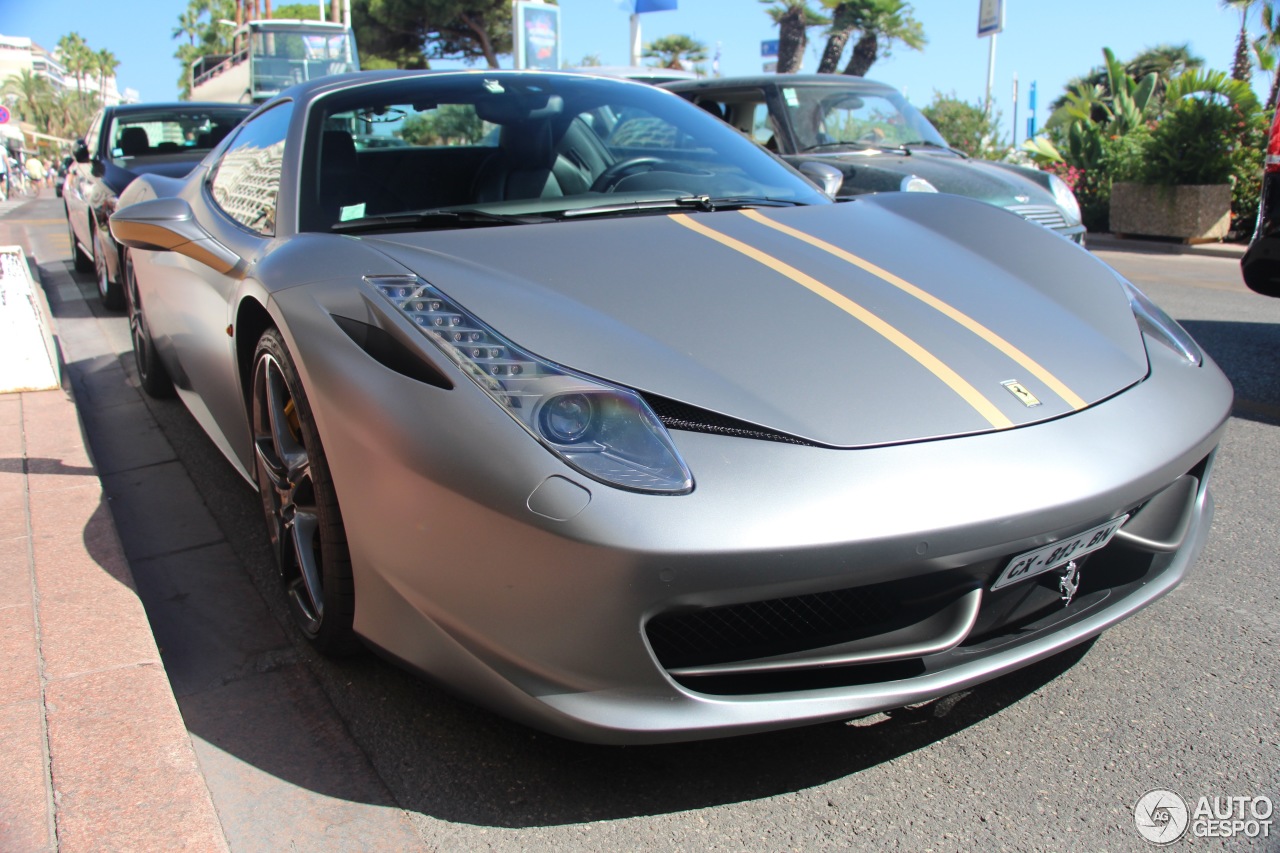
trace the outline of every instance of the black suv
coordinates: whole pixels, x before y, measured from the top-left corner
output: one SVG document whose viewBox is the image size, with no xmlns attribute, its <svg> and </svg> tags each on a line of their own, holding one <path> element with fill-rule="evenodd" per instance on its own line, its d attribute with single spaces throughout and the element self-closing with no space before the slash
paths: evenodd
<svg viewBox="0 0 1280 853">
<path fill-rule="evenodd" d="M 166 103 L 105 106 L 98 112 L 84 137 L 74 143 L 73 158 L 61 188 L 76 271 L 95 272 L 103 305 L 112 309 L 124 308 L 121 253 L 106 226 L 120 193 L 137 175 L 147 173 L 182 178 L 254 108 L 250 105 L 211 103 Z"/>
</svg>

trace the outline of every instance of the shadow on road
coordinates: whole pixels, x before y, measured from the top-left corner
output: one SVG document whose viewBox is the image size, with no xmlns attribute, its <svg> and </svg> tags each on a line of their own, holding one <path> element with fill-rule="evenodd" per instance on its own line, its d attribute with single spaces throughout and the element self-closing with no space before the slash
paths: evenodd
<svg viewBox="0 0 1280 853">
<path fill-rule="evenodd" d="M 1280 425 L 1280 324 L 1190 320 L 1181 320 L 1181 324 L 1211 356 L 1231 381 L 1236 395 L 1233 415 L 1265 423 Z"/>
</svg>

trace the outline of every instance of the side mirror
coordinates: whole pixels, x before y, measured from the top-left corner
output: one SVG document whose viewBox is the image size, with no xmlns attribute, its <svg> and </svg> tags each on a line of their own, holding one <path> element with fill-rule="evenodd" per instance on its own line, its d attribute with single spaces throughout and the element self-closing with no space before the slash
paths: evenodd
<svg viewBox="0 0 1280 853">
<path fill-rule="evenodd" d="M 78 139 L 74 142 L 72 155 L 75 161 L 81 163 L 88 163 L 90 159 L 90 155 L 84 139 Z"/>
<path fill-rule="evenodd" d="M 116 241 L 131 248 L 154 251 L 173 251 L 193 259 L 222 274 L 231 274 L 243 265 L 240 257 L 219 242 L 199 224 L 186 200 L 176 198 L 146 200 L 120 209 L 109 218 L 110 230 Z"/>
<path fill-rule="evenodd" d="M 798 171 L 821 189 L 825 195 L 834 199 L 843 183 L 844 175 L 839 169 L 829 164 L 816 161 L 803 161 L 797 167 Z"/>
</svg>

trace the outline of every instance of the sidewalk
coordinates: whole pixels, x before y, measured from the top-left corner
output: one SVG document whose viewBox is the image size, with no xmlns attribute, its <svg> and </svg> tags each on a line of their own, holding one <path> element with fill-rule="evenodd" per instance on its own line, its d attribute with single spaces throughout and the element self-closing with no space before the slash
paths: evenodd
<svg viewBox="0 0 1280 853">
<path fill-rule="evenodd" d="M 84 438 L 68 381 L 59 388 L 0 393 L 0 745 L 5 772 L 0 774 L 0 851 L 227 851 L 227 844 L 187 731 L 182 720 Z M 13 381 L 14 360 L 0 358 L 0 390 L 23 386 Z M 0 221 L 0 244 L 14 243 L 19 235 Z M 57 334 L 46 309 L 41 319 Z"/>
<path fill-rule="evenodd" d="M 1122 237 L 1107 233 L 1090 233 L 1086 237 L 1086 248 L 1092 250 L 1137 252 L 1155 254 L 1174 254 L 1204 257 L 1215 257 L 1239 260 L 1247 250 L 1247 245 L 1236 243 L 1214 243 L 1188 244 L 1157 239 Z"/>
</svg>

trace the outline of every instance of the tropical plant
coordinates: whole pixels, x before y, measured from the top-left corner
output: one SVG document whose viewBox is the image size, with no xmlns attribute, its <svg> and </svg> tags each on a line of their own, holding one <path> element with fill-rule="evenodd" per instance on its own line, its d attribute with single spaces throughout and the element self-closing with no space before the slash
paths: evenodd
<svg viewBox="0 0 1280 853">
<path fill-rule="evenodd" d="M 59 61 L 76 82 L 77 95 L 83 103 L 85 99 L 85 80 L 94 62 L 94 55 L 80 34 L 74 31 L 61 37 L 57 44 L 57 53 Z"/>
<path fill-rule="evenodd" d="M 830 22 L 828 18 L 809 7 L 808 0 L 760 0 L 760 2 L 773 4 L 765 11 L 779 27 L 779 45 L 777 65 L 777 73 L 797 73 L 801 68 L 804 51 L 808 42 L 807 32 L 810 27 L 826 25 Z"/>
<path fill-rule="evenodd" d="M 489 68 L 499 67 L 499 57 L 513 52 L 511 0 L 352 0 L 352 23 L 361 52 L 362 66 L 366 57 L 380 59 L 402 68 L 426 68 L 431 59 L 459 60 L 468 63 L 484 62 Z"/>
<path fill-rule="evenodd" d="M 831 11 L 831 27 L 827 30 L 828 40 L 818 69 L 820 73 L 834 72 L 838 66 L 846 45 L 854 33 L 858 34 L 850 59 L 843 73 L 863 77 L 881 55 L 888 56 L 893 45 L 899 42 L 914 50 L 921 50 L 927 42 L 922 26 L 912 15 L 912 6 L 904 0 L 822 0 L 823 6 Z"/>
<path fill-rule="evenodd" d="M 1275 110 L 1280 92 L 1280 63 L 1277 55 L 1280 51 L 1280 15 L 1272 2 L 1263 2 L 1259 18 L 1262 26 L 1262 33 L 1251 44 L 1254 59 L 1257 63 L 1260 70 L 1270 73 L 1272 80 L 1265 108 L 1270 112 Z"/>
<path fill-rule="evenodd" d="M 1220 5 L 1224 8 L 1231 8 L 1240 12 L 1240 28 L 1237 36 L 1231 78 L 1240 81 L 1248 81 L 1251 76 L 1250 44 L 1247 26 L 1248 17 L 1250 12 L 1257 4 L 1259 0 L 1221 0 Z"/>
<path fill-rule="evenodd" d="M 996 154 L 1006 147 L 1000 133 L 1000 116 L 998 112 L 989 115 L 981 105 L 968 103 L 957 98 L 954 92 L 947 96 L 935 90 L 933 101 L 920 111 L 939 131 L 952 147 L 969 155 L 986 157 Z"/>
<path fill-rule="evenodd" d="M 657 67 L 678 70 L 688 70 L 689 66 L 684 63 L 696 64 L 708 58 L 707 45 L 688 35 L 677 34 L 660 37 L 644 45 L 643 57 L 658 60 Z"/>
<path fill-rule="evenodd" d="M 1163 89 L 1167 81 L 1189 70 L 1204 67 L 1204 60 L 1191 52 L 1188 44 L 1178 45 L 1163 44 L 1143 49 L 1123 65 L 1128 77 L 1135 81 L 1143 79 L 1150 73 L 1157 73 L 1157 81 L 1153 97 L 1158 101 L 1163 99 Z M 1105 95 L 1110 93 L 1109 83 L 1110 75 L 1108 65 L 1095 66 L 1087 75 L 1070 79 L 1064 90 L 1064 94 L 1050 104 L 1050 110 L 1056 112 L 1065 105 L 1067 97 L 1066 92 L 1073 91 L 1081 85 L 1101 87 Z"/>
<path fill-rule="evenodd" d="M 51 113 L 54 90 L 48 78 L 41 74 L 36 74 L 30 69 L 23 69 L 5 80 L 2 91 L 6 95 L 16 96 L 15 104 L 21 118 L 36 125 L 47 126 L 49 114 Z"/>
<path fill-rule="evenodd" d="M 98 76 L 98 86 L 99 96 L 105 104 L 107 90 L 107 79 L 114 77 L 116 72 L 120 65 L 120 61 L 113 52 L 107 49 L 101 49 L 94 54 L 94 66 Z"/>
</svg>

